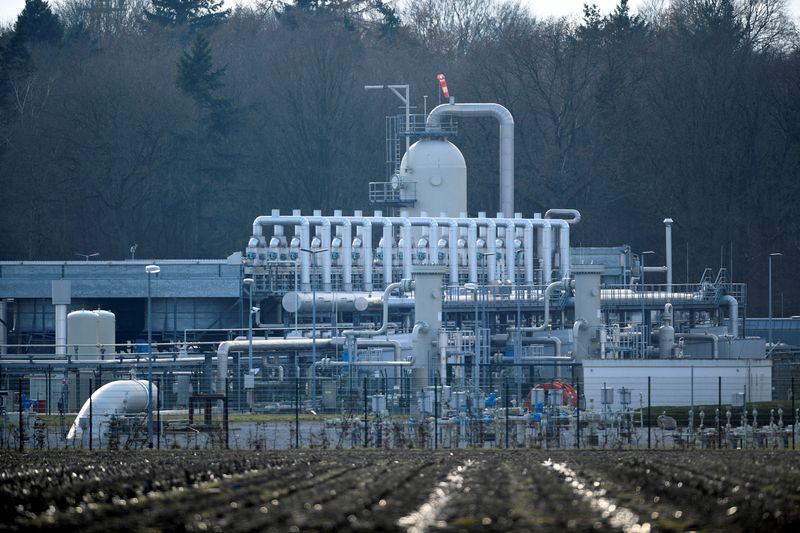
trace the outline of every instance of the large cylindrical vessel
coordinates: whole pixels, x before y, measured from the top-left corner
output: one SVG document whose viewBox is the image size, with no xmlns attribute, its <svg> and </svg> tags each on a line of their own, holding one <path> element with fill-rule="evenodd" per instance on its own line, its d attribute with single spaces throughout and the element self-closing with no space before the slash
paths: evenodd
<svg viewBox="0 0 800 533">
<path fill-rule="evenodd" d="M 461 213 L 467 211 L 467 177 L 465 160 L 459 149 L 447 140 L 439 139 L 422 139 L 411 146 L 402 159 L 400 170 L 400 186 L 413 183 L 416 189 L 416 204 L 409 209 L 409 216 L 420 216 L 423 212 L 435 215 L 443 213 L 450 217 L 456 217 Z"/>
</svg>

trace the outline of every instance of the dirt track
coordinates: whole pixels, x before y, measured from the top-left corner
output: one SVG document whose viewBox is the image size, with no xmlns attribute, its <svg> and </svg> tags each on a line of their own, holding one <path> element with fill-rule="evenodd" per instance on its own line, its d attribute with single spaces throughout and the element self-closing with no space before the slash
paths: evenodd
<svg viewBox="0 0 800 533">
<path fill-rule="evenodd" d="M 619 529 L 629 531 L 703 529 L 733 531 L 794 529 L 800 521 L 800 454 L 789 452 L 657 452 L 467 451 L 350 451 L 212 452 L 64 452 L 0 454 L 0 530 L 63 529 L 88 531 L 145 530 L 233 531 L 237 530 L 302 531 L 492 531 Z"/>
</svg>

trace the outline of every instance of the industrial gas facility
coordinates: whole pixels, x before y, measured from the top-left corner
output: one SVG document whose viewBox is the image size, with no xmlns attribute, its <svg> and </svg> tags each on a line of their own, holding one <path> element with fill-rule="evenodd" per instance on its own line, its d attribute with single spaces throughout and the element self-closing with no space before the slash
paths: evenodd
<svg viewBox="0 0 800 533">
<path fill-rule="evenodd" d="M 387 179 L 370 184 L 369 205 L 356 212 L 285 212 L 275 209 L 255 214 L 248 239 L 230 245 L 235 251 L 222 260 L 134 259 L 116 261 L 0 262 L 0 385 L 12 410 L 11 397 L 18 392 L 41 412 L 79 413 L 67 439 L 77 439 L 86 430 L 81 421 L 91 393 L 95 411 L 116 416 L 149 412 L 157 396 L 163 410 L 190 410 L 194 400 L 226 398 L 232 411 L 271 413 L 292 408 L 302 387 L 301 411 L 333 415 L 360 410 L 365 402 L 376 416 L 399 414 L 418 421 L 430 416 L 444 426 L 456 419 L 492 417 L 501 406 L 530 431 L 545 431 L 547 424 L 580 428 L 579 415 L 602 426 L 611 412 L 619 428 L 640 424 L 631 413 L 646 401 L 656 406 L 733 405 L 787 398 L 776 384 L 770 343 L 746 330 L 747 285 L 731 282 L 725 269 L 709 269 L 694 283 L 673 282 L 671 219 L 664 213 L 663 264 L 656 264 L 651 252 L 637 252 L 624 242 L 614 246 L 576 246 L 569 234 L 582 221 L 580 212 L 563 205 L 535 214 L 514 202 L 514 118 L 498 103 L 457 103 L 453 98 L 421 115 L 411 114 L 408 85 L 387 85 L 405 103 L 406 113 L 387 118 Z M 467 164 L 456 144 L 458 128 L 468 128 L 476 118 L 496 121 L 499 128 L 499 205 L 496 213 L 468 213 Z"/>
</svg>

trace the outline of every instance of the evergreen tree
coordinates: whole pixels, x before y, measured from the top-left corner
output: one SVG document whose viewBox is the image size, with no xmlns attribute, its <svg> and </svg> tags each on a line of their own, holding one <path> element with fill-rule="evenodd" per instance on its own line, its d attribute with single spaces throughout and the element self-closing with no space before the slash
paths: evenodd
<svg viewBox="0 0 800 533">
<path fill-rule="evenodd" d="M 26 43 L 37 43 L 56 44 L 60 42 L 64 33 L 64 28 L 57 15 L 53 13 L 47 1 L 43 0 L 26 0 L 25 7 L 18 17 L 14 27 L 14 38 Z"/>
<path fill-rule="evenodd" d="M 230 9 L 223 9 L 225 0 L 152 0 L 152 11 L 145 9 L 145 16 L 150 21 L 166 27 L 187 25 L 200 26 L 212 26 L 225 20 L 230 13 Z"/>
</svg>

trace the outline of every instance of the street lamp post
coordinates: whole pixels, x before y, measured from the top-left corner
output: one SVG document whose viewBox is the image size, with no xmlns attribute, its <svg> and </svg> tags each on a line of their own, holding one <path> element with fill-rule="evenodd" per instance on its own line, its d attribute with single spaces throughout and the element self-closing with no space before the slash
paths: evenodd
<svg viewBox="0 0 800 533">
<path fill-rule="evenodd" d="M 312 289 L 312 367 L 317 362 L 316 351 L 316 284 L 312 281 L 311 285 Z M 316 258 L 317 254 L 328 251 L 327 248 L 312 249 L 304 248 L 300 248 L 300 251 L 310 253 L 312 256 L 312 265 L 316 272 Z M 311 372 L 312 376 L 312 407 L 316 407 L 316 372 Z M 354 355 L 350 354 L 350 358 Z M 298 372 L 298 380 L 299 378 L 299 370 Z"/>
<path fill-rule="evenodd" d="M 252 277 L 243 279 L 243 284 L 247 287 L 249 304 L 248 311 L 248 375 L 252 379 L 254 379 L 253 374 L 253 318 L 254 310 L 252 300 L 252 295 L 254 279 Z M 252 413 L 254 401 L 252 387 L 247 392 L 247 398 L 248 410 Z"/>
<path fill-rule="evenodd" d="M 772 339 L 773 325 L 772 321 L 773 317 L 772 288 L 772 261 L 773 257 L 779 257 L 783 254 L 779 252 L 769 253 L 768 262 L 768 304 L 769 308 L 768 313 L 768 342 L 771 350 L 772 346 Z"/>
<path fill-rule="evenodd" d="M 153 448 L 152 436 L 153 434 L 153 418 L 152 414 L 153 398 L 152 384 L 153 378 L 153 363 L 152 340 L 151 313 L 151 284 L 152 276 L 160 273 L 160 266 L 152 264 L 145 267 L 148 282 L 147 287 L 147 324 L 148 346 L 148 404 L 147 423 L 148 447 Z"/>
</svg>

